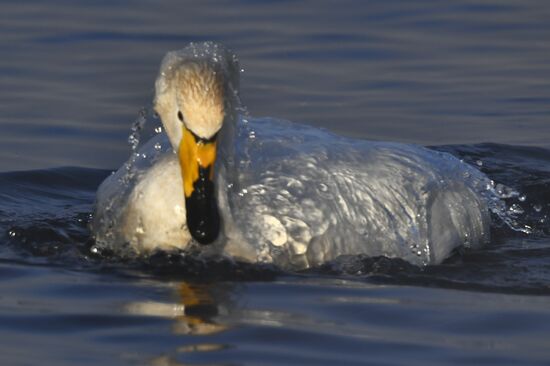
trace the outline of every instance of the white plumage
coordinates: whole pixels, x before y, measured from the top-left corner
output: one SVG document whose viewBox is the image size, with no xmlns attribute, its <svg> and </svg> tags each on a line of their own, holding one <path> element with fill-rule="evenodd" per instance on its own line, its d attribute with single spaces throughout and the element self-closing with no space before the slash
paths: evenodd
<svg viewBox="0 0 550 366">
<path fill-rule="evenodd" d="M 178 94 L 178 76 L 187 68 L 207 65 L 206 71 L 216 73 L 222 82 L 223 124 L 218 134 L 218 150 L 215 168 L 216 196 L 222 223 L 221 234 L 215 242 L 199 249 L 211 253 L 222 253 L 252 262 L 273 262 L 283 267 L 297 269 L 318 265 L 342 255 L 364 255 L 398 257 L 417 265 L 439 263 L 460 246 L 478 246 L 488 241 L 490 220 L 484 194 L 488 181 L 483 174 L 450 155 L 413 145 L 346 139 L 315 128 L 269 118 L 256 119 L 243 116 L 238 94 L 238 64 L 235 56 L 220 46 L 212 43 L 191 44 L 181 51 L 169 53 L 163 62 L 156 85 L 156 105 L 168 135 L 158 135 L 139 151 L 148 159 L 135 157 L 99 187 L 92 227 L 97 243 L 112 248 L 129 247 L 137 253 L 148 253 L 155 249 L 186 249 L 193 241 L 186 225 L 186 209 L 181 169 L 177 153 L 182 134 L 181 123 L 177 119 L 178 105 L 190 98 L 179 101 L 170 95 Z M 186 114 L 186 128 L 200 132 L 202 127 L 193 125 L 192 111 Z M 214 112 L 219 105 L 206 103 Z M 195 103 L 189 111 L 205 103 Z"/>
</svg>

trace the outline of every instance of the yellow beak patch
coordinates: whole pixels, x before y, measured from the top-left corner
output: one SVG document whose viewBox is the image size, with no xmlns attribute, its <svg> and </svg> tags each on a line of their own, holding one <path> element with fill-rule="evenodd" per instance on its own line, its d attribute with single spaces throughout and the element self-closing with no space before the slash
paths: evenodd
<svg viewBox="0 0 550 366">
<path fill-rule="evenodd" d="M 208 178 L 212 181 L 214 172 L 214 165 L 216 158 L 216 140 L 206 141 L 199 139 L 197 139 L 195 135 L 185 128 L 184 128 L 182 140 L 181 140 L 178 153 L 181 167 L 183 180 L 185 197 L 189 198 L 192 194 L 194 190 L 194 184 L 199 178 L 199 169 L 210 167 L 209 176 Z"/>
</svg>

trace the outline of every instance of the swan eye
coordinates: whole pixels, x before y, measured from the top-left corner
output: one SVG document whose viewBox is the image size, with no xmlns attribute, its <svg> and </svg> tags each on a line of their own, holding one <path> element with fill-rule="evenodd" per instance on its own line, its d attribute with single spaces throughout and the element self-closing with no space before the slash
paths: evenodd
<svg viewBox="0 0 550 366">
<path fill-rule="evenodd" d="M 183 115 L 181 111 L 178 111 L 177 116 L 181 123 L 182 121 L 183 123 Z"/>
</svg>

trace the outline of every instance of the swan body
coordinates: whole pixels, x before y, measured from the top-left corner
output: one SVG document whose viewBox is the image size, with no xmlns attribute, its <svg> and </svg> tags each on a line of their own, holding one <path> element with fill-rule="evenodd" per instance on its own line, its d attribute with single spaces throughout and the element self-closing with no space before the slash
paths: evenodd
<svg viewBox="0 0 550 366">
<path fill-rule="evenodd" d="M 92 228 L 97 243 L 112 247 L 127 246 L 136 252 L 145 254 L 157 249 L 166 250 L 196 248 L 207 253 L 218 253 L 253 262 L 272 262 L 286 268 L 300 269 L 318 265 L 342 255 L 359 255 L 398 257 L 417 265 L 440 263 L 459 247 L 476 247 L 488 241 L 490 221 L 486 200 L 482 194 L 489 180 L 480 172 L 450 155 L 414 145 L 349 139 L 312 127 L 269 118 L 251 118 L 244 115 L 238 96 L 238 64 L 234 55 L 215 43 L 192 44 L 181 51 L 169 53 L 163 62 L 156 86 L 155 106 L 167 131 L 154 137 L 126 164 L 103 182 L 98 191 Z M 190 170 L 183 147 L 185 134 L 192 135 L 202 149 L 216 139 L 216 161 L 208 172 L 214 183 L 214 197 L 220 221 L 219 231 L 211 242 L 198 246 L 196 236 L 188 225 L 196 208 L 187 204 L 189 193 L 203 176 L 192 181 L 185 174 Z M 182 70 L 213 72 L 222 81 L 210 90 L 218 88 L 208 99 L 184 108 L 179 104 L 192 103 L 190 97 L 162 99 L 185 84 L 185 88 L 201 87 L 207 81 L 193 85 L 178 82 Z M 207 193 L 204 207 L 213 208 Z M 199 162 L 199 171 L 208 167 Z"/>
</svg>

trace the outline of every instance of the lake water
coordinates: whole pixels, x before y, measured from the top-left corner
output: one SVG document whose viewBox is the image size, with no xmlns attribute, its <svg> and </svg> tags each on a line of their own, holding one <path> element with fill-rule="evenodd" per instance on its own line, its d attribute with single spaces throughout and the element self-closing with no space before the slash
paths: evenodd
<svg viewBox="0 0 550 366">
<path fill-rule="evenodd" d="M 417 365 L 471 364 L 494 365 L 549 365 L 550 361 L 550 3 L 541 0 L 461 1 L 162 1 L 19 1 L 1 1 L 0 30 L 0 261 L 0 365 L 330 365 L 334 364 Z M 287 273 L 271 267 L 236 264 L 223 259 L 209 264 L 162 254 L 137 262 L 93 253 L 87 224 L 98 184 L 130 155 L 127 137 L 140 109 L 150 107 L 155 75 L 164 52 L 201 40 L 217 40 L 237 52 L 243 66 L 242 95 L 251 115 L 283 118 L 325 128 L 347 136 L 423 144 L 453 154 L 484 171 L 492 180 L 520 192 L 506 200 L 516 212 L 517 225 L 532 228 L 529 235 L 495 223 L 490 245 L 435 266 L 420 268 L 386 258 L 359 258 L 334 262 L 305 272 Z M 145 138 L 159 121 L 151 121 L 144 132 Z"/>
</svg>

